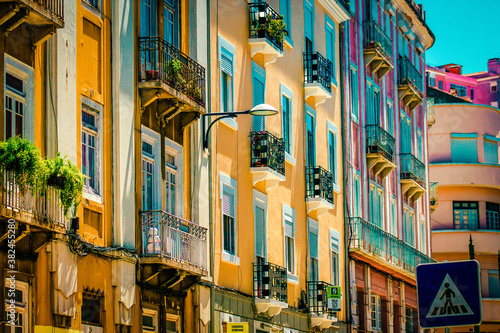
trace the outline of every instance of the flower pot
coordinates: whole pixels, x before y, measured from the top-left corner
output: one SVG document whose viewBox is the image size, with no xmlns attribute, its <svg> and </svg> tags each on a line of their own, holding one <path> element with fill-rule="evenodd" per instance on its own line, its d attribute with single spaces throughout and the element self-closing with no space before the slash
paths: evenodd
<svg viewBox="0 0 500 333">
<path fill-rule="evenodd" d="M 147 70 L 146 73 L 146 80 L 158 80 L 159 78 L 159 71 L 157 70 Z"/>
<path fill-rule="evenodd" d="M 50 186 L 60 189 L 63 189 L 65 184 L 66 179 L 62 176 L 58 176 L 53 174 L 54 175 L 49 176 L 48 180 L 47 181 L 47 185 Z"/>
</svg>

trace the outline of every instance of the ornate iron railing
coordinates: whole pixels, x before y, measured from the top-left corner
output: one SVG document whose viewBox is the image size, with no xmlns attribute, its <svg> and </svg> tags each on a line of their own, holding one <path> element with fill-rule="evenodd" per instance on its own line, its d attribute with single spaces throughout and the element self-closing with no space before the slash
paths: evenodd
<svg viewBox="0 0 500 333">
<path fill-rule="evenodd" d="M 405 58 L 401 58 L 403 59 L 398 59 L 398 84 L 401 85 L 406 84 L 411 85 L 421 93 L 423 93 L 423 83 L 422 76 L 409 59 Z"/>
<path fill-rule="evenodd" d="M 430 182 L 429 185 L 429 201 L 431 208 L 436 206 L 437 205 L 438 197 L 438 182 Z"/>
<path fill-rule="evenodd" d="M 269 26 L 275 21 L 282 20 L 282 16 L 278 13 L 270 6 L 265 2 L 260 2 L 256 3 L 249 3 L 250 29 L 250 38 L 265 38 L 274 46 L 279 50 L 283 52 L 283 41 L 278 35 L 282 33 L 286 36 L 286 30 L 280 31 L 275 31 Z"/>
<path fill-rule="evenodd" d="M 318 52 L 314 53 L 304 53 L 303 56 L 304 63 L 305 83 L 319 83 L 329 92 L 331 92 L 332 65 L 331 61 L 325 58 Z"/>
<path fill-rule="evenodd" d="M 205 106 L 205 68 L 183 53 L 178 49 L 160 37 L 139 37 L 139 60 L 140 64 L 139 69 L 139 81 L 151 81 L 160 80 L 176 90 L 182 93 L 199 104 Z"/>
<path fill-rule="evenodd" d="M 264 131 L 258 132 L 251 132 L 251 167 L 268 167 L 285 176 L 285 157 L 284 140 L 270 133 Z"/>
<path fill-rule="evenodd" d="M 64 20 L 64 0 L 22 0 L 25 4 L 29 6 L 33 3 L 38 5 L 47 10 L 52 14 L 62 20 Z"/>
<path fill-rule="evenodd" d="M 313 167 L 306 167 L 306 198 L 314 198 L 318 197 L 323 199 L 333 204 L 333 178 L 332 174 L 323 168 L 319 166 Z"/>
<path fill-rule="evenodd" d="M 66 228 L 69 226 L 69 218 L 65 216 L 59 195 L 59 190 L 52 186 L 47 186 L 46 190 L 34 189 L 28 186 L 22 186 L 17 183 L 13 172 L 4 172 L 1 185 L 0 198 L 0 205 L 4 207 L 7 211 L 30 213 L 35 220 L 41 220 Z"/>
<path fill-rule="evenodd" d="M 395 139 L 387 132 L 383 128 L 378 125 L 366 125 L 367 153 L 376 153 L 380 154 L 393 163 L 395 162 Z"/>
<path fill-rule="evenodd" d="M 327 290 L 328 286 L 332 286 L 331 284 L 321 281 L 307 281 L 308 297 L 308 305 L 310 313 L 320 315 L 325 314 L 330 316 L 334 316 L 335 312 L 328 307 Z"/>
<path fill-rule="evenodd" d="M 206 237 L 207 229 L 189 221 L 163 211 L 142 211 L 141 216 L 142 240 L 142 256 L 155 256 L 164 257 L 177 262 L 190 264 L 203 269 L 207 269 L 206 248 Z"/>
<path fill-rule="evenodd" d="M 254 298 L 275 300 L 286 303 L 287 301 L 287 273 L 285 268 L 271 263 L 254 263 Z"/>
<path fill-rule="evenodd" d="M 389 262 L 410 272 L 415 274 L 417 265 L 425 263 L 435 262 L 435 260 L 416 249 L 402 240 L 367 221 L 359 217 L 351 217 L 349 221 L 350 247 L 355 249 L 359 248 L 374 254 L 388 262 Z"/>
<path fill-rule="evenodd" d="M 390 37 L 386 35 L 382 28 L 374 21 L 363 21 L 363 30 L 364 34 L 363 38 L 364 42 L 364 47 L 369 48 L 376 47 L 385 54 L 385 56 L 392 60 L 392 41 Z"/>
<path fill-rule="evenodd" d="M 401 170 L 401 179 L 409 179 L 413 180 L 419 184 L 420 186 L 425 187 L 426 178 L 425 175 L 425 165 L 420 161 L 411 153 L 400 154 L 401 167 L 400 172 Z"/>
</svg>

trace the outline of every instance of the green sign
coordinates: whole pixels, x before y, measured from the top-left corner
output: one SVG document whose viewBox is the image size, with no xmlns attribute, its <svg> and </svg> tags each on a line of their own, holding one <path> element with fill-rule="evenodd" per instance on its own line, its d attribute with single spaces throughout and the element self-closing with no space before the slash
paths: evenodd
<svg viewBox="0 0 500 333">
<path fill-rule="evenodd" d="M 327 289 L 327 299 L 341 299 L 341 287 L 339 286 L 328 286 Z"/>
</svg>

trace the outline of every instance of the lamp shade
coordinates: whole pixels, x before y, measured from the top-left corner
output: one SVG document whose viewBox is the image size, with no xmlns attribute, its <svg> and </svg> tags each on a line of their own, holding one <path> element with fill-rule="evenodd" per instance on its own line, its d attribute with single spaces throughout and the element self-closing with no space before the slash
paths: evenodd
<svg viewBox="0 0 500 333">
<path fill-rule="evenodd" d="M 259 116 L 270 116 L 278 114 L 278 110 L 273 107 L 273 106 L 266 104 L 260 104 L 255 106 L 251 109 L 249 113 L 252 115 Z"/>
</svg>

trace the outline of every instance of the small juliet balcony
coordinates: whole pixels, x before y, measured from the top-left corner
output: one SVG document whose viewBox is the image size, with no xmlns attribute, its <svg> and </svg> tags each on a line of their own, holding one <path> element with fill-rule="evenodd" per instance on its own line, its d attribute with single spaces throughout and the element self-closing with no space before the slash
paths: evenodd
<svg viewBox="0 0 500 333">
<path fill-rule="evenodd" d="M 307 281 L 308 297 L 308 306 L 311 318 L 311 326 L 316 327 L 320 329 L 324 329 L 330 327 L 333 322 L 337 322 L 337 318 L 335 316 L 335 312 L 327 297 L 328 293 L 327 289 L 331 284 L 321 281 Z"/>
<path fill-rule="evenodd" d="M 205 112 L 205 68 L 160 37 L 139 37 L 139 80 L 138 87 L 140 92 L 141 112 L 155 101 L 156 116 L 163 124 L 174 119 L 178 119 L 180 127 L 183 128 L 189 125 Z"/>
<path fill-rule="evenodd" d="M 286 34 L 285 25 L 282 16 L 275 11 L 272 7 L 265 2 L 259 2 L 257 3 L 249 3 L 249 11 L 250 33 L 249 42 L 251 55 L 252 59 L 256 54 L 262 54 L 264 61 L 264 68 L 267 64 L 274 63 L 278 57 L 283 57 L 283 41 Z"/>
<path fill-rule="evenodd" d="M 321 55 L 318 51 L 315 53 L 303 53 L 304 69 L 304 92 L 306 101 L 310 97 L 314 98 L 314 102 L 316 106 L 326 101 L 326 99 L 332 97 L 332 87 L 331 83 L 332 69 L 332 63 Z"/>
<path fill-rule="evenodd" d="M 379 78 L 381 78 L 393 68 L 392 47 L 392 41 L 389 36 L 387 36 L 381 27 L 374 21 L 365 21 L 363 24 L 364 41 L 363 48 L 365 66 L 369 67 L 372 73 L 377 73 Z"/>
<path fill-rule="evenodd" d="M 426 191 L 425 187 L 426 185 L 425 169 L 425 165 L 420 161 L 411 153 L 400 154 L 400 160 L 401 164 L 400 173 L 400 180 L 402 187 L 402 193 L 407 195 L 408 199 L 413 198 L 413 200 L 416 200 L 422 196 Z"/>
<path fill-rule="evenodd" d="M 250 171 L 252 175 L 253 186 L 262 181 L 265 182 L 266 191 L 277 186 L 280 182 L 285 180 L 285 148 L 283 139 L 279 138 L 267 131 L 255 131 L 250 134 L 251 140 L 251 167 Z"/>
<path fill-rule="evenodd" d="M 47 186 L 46 190 L 34 189 L 29 186 L 21 186 L 17 182 L 13 172 L 8 171 L 3 174 L 2 184 L 0 182 L 0 217 L 3 219 L 13 219 L 21 223 L 28 225 L 28 230 L 32 232 L 37 230 L 44 231 L 49 231 L 59 233 L 66 233 L 70 219 L 64 214 L 64 210 L 60 200 L 59 192 L 62 191 L 52 186 Z M 1 239 L 2 240 L 7 236 L 7 232 Z"/>
<path fill-rule="evenodd" d="M 438 182 L 430 182 L 429 185 L 429 189 L 430 195 L 429 193 L 430 200 L 429 198 L 430 208 L 431 212 L 435 210 L 437 208 L 438 204 Z"/>
<path fill-rule="evenodd" d="M 188 276 L 194 281 L 198 276 L 207 276 L 207 229 L 194 223 L 163 211 L 143 211 L 139 214 L 141 218 L 142 240 L 140 259 L 140 264 L 144 267 L 142 276 L 143 282 L 152 282 L 156 285 L 165 285 L 169 284 L 169 288 L 181 283 Z"/>
<path fill-rule="evenodd" d="M 29 25 L 31 29 L 28 31 L 33 46 L 37 46 L 43 43 L 55 33 L 57 28 L 64 28 L 64 0 L 0 0 L 0 27 L 6 35 L 23 24 Z"/>
<path fill-rule="evenodd" d="M 423 99 L 423 83 L 422 76 L 414 66 L 409 59 L 405 58 L 398 60 L 398 98 L 402 101 L 404 106 L 409 106 L 410 110 L 412 110 L 422 103 Z"/>
<path fill-rule="evenodd" d="M 319 166 L 313 167 L 306 167 L 306 202 L 308 214 L 316 213 L 318 217 L 325 214 L 329 210 L 334 208 L 333 189 L 333 177 L 331 173 Z"/>
<path fill-rule="evenodd" d="M 420 264 L 436 262 L 435 260 L 424 254 L 402 240 L 377 226 L 359 217 L 353 217 L 349 219 L 350 247 L 349 251 L 350 255 L 365 261 L 369 260 L 382 266 L 394 269 L 403 275 L 408 276 L 414 276 L 416 273 L 416 267 Z"/>
<path fill-rule="evenodd" d="M 271 317 L 279 314 L 283 308 L 288 308 L 287 297 L 287 272 L 285 268 L 271 263 L 254 263 L 254 299 L 256 308 L 258 313 L 264 313 L 268 316 Z"/>
<path fill-rule="evenodd" d="M 375 174 L 376 175 L 380 174 L 383 180 L 392 170 L 396 169 L 395 160 L 395 139 L 379 125 L 365 125 L 366 130 L 367 164 L 369 170 L 373 169 Z"/>
<path fill-rule="evenodd" d="M 435 103 L 434 98 L 427 98 L 426 106 L 427 124 L 428 128 L 431 128 L 435 123 L 435 114 L 434 107 Z"/>
</svg>

